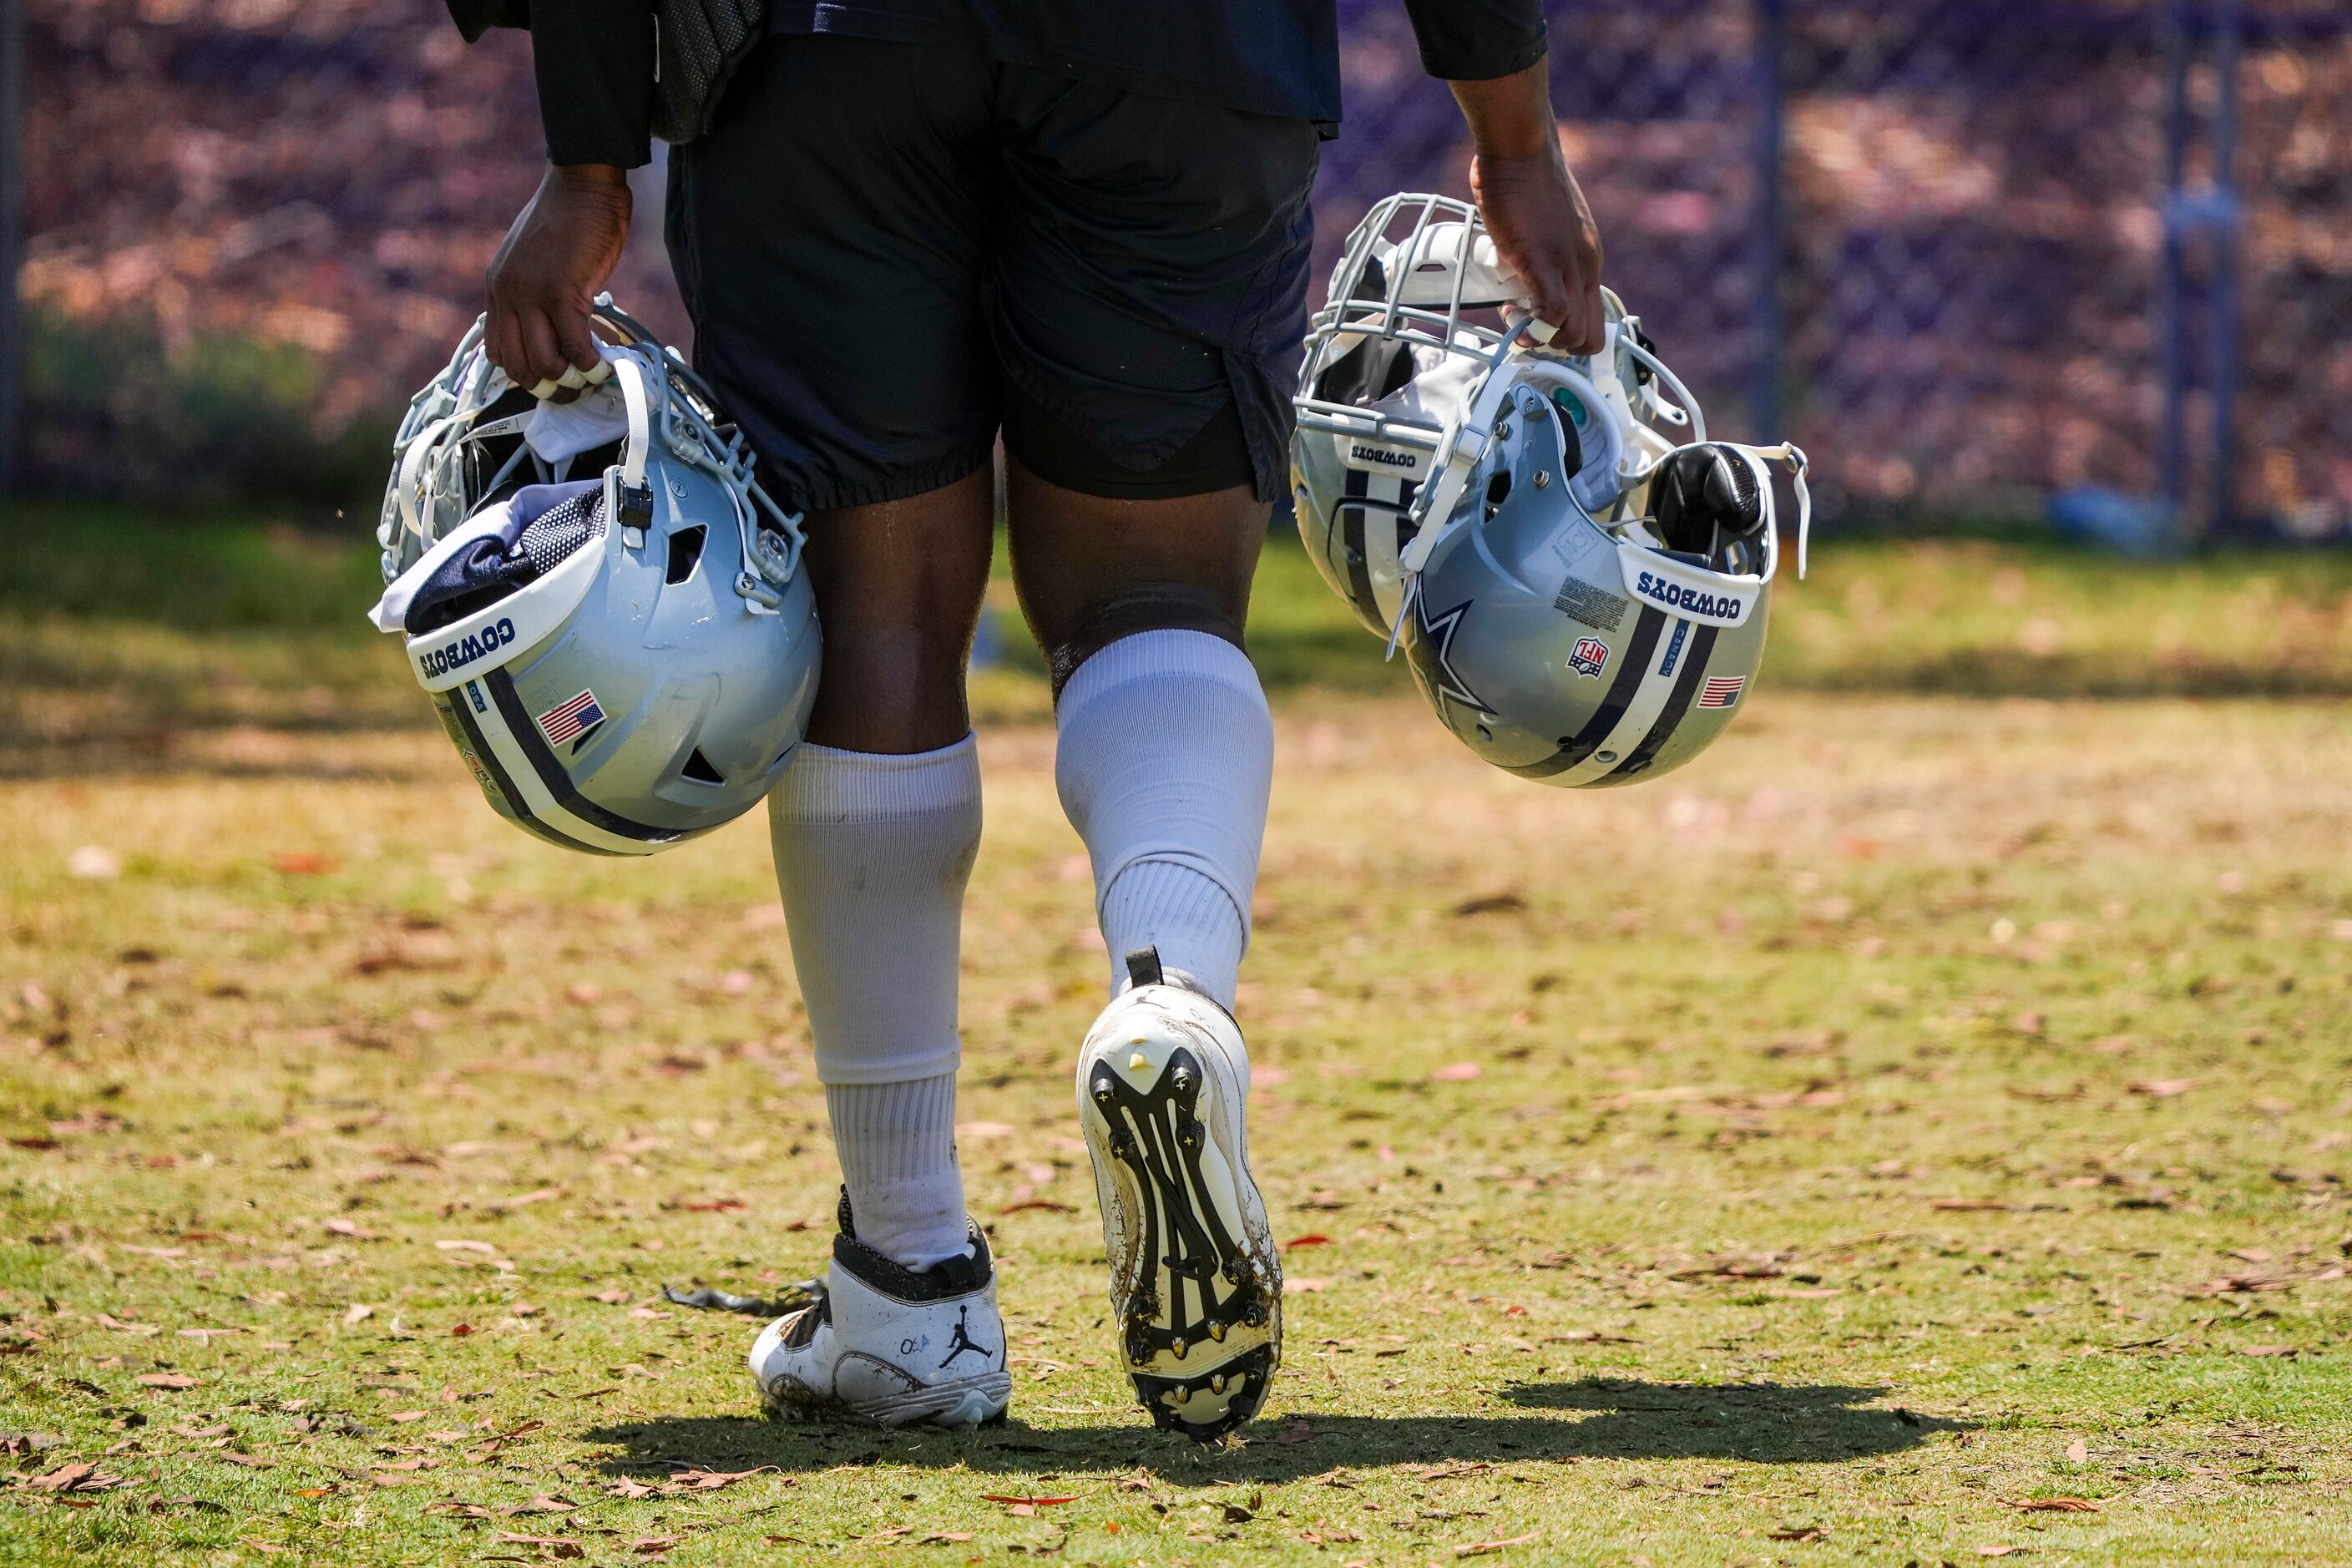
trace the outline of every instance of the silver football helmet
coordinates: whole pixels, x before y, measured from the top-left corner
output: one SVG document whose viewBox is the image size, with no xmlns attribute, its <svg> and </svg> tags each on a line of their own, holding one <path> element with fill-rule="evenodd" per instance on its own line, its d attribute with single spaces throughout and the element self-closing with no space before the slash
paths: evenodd
<svg viewBox="0 0 2352 1568">
<path fill-rule="evenodd" d="M 488 363 L 478 321 L 444 371 L 414 399 L 400 431 L 378 534 L 386 591 L 370 617 L 382 631 L 404 635 L 411 667 L 493 807 L 529 832 L 564 847 L 609 855 L 648 855 L 722 825 L 763 799 L 800 740 L 816 689 L 821 646 L 813 594 L 801 570 L 801 519 L 781 511 L 752 478 L 753 455 L 710 391 L 678 357 L 601 295 L 594 316 L 603 360 L 575 403 L 547 404 Z"/>
<path fill-rule="evenodd" d="M 1620 784 L 1670 771 L 1699 752 L 1728 724 L 1757 675 L 1780 549 L 1769 465 L 1792 471 L 1801 576 L 1811 515 L 1802 451 L 1708 441 L 1702 411 L 1612 293 L 1603 289 L 1608 341 L 1591 357 L 1553 353 L 1534 340 L 1549 330 L 1526 316 L 1520 284 L 1501 261 L 1474 205 L 1440 196 L 1402 194 L 1379 204 L 1352 234 L 1311 330 L 1297 401 L 1292 479 L 1299 528 L 1310 558 L 1366 627 L 1402 648 L 1439 719 L 1479 755 L 1515 774 L 1565 787 Z"/>
</svg>

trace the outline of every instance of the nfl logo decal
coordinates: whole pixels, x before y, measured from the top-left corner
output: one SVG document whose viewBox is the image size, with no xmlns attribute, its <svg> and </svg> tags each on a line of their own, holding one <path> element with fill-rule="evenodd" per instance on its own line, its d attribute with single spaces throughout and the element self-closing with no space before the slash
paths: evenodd
<svg viewBox="0 0 2352 1568">
<path fill-rule="evenodd" d="M 1600 639 L 1588 637 L 1578 640 L 1566 667 L 1581 677 L 1597 678 L 1601 674 L 1609 657 L 1609 647 Z"/>
<path fill-rule="evenodd" d="M 562 745 L 579 737 L 590 729 L 604 722 L 607 717 L 591 689 L 584 691 L 536 719 L 550 745 Z"/>
<path fill-rule="evenodd" d="M 1726 708 L 1735 705 L 1740 695 L 1745 682 L 1745 677 L 1707 677 L 1696 701 L 1699 708 Z"/>
</svg>

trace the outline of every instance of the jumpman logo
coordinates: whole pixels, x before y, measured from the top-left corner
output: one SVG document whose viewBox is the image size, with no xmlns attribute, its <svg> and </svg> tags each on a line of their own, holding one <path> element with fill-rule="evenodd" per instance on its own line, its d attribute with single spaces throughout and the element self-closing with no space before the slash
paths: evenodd
<svg viewBox="0 0 2352 1568">
<path fill-rule="evenodd" d="M 996 1353 L 986 1347 L 980 1346 L 970 1338 L 967 1330 L 969 1305 L 960 1307 L 959 1321 L 950 1336 L 949 1352 L 940 1364 L 940 1369 L 944 1369 L 959 1356 L 968 1351 L 982 1354 L 985 1360 Z"/>
</svg>

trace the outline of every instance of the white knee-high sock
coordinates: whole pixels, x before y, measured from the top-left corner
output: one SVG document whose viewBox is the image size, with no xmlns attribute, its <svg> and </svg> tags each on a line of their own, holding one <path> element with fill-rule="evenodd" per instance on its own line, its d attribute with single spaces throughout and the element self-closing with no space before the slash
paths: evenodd
<svg viewBox="0 0 2352 1568">
<path fill-rule="evenodd" d="M 1156 944 L 1165 965 L 1188 972 L 1227 1008 L 1234 1005 L 1238 964 L 1247 943 L 1249 916 L 1270 789 L 1273 742 L 1270 714 L 1254 668 L 1239 647 L 1205 633 L 1161 629 L 1115 640 L 1079 666 L 1064 688 L 1057 708 L 1057 783 L 1066 812 L 1087 846 L 1096 880 L 1098 916 L 1110 955 L 1114 993 L 1125 984 L 1124 955 L 1134 947 Z"/>
<path fill-rule="evenodd" d="M 956 1078 L 953 1072 L 895 1084 L 826 1084 L 825 1099 L 858 1240 L 910 1269 L 920 1270 L 967 1252 L 968 1237 L 964 1197 L 954 1150 Z"/>
<path fill-rule="evenodd" d="M 956 1018 L 961 900 L 981 836 L 981 795 L 976 748 L 970 736 L 951 747 L 909 755 L 863 753 L 803 743 L 770 797 L 772 840 L 793 956 L 859 1237 L 903 1265 L 918 1268 L 965 1252 L 964 1204 L 953 1148 L 954 1075 L 961 1057 Z"/>
</svg>

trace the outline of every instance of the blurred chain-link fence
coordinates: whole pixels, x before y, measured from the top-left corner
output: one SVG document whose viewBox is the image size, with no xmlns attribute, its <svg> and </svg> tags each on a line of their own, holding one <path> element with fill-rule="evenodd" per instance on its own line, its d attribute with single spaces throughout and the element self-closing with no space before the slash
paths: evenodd
<svg viewBox="0 0 2352 1568">
<path fill-rule="evenodd" d="M 1608 276 L 1732 433 L 1790 435 L 1816 454 L 1826 510 L 1944 516 L 2040 513 L 2054 496 L 2105 496 L 2126 510 L 2170 495 L 2191 529 L 2266 527 L 2317 538 L 2352 530 L 2352 6 L 2323 0 L 1551 0 L 1552 69 L 1562 134 L 1609 245 Z M 138 491 L 189 488 L 188 463 L 265 487 L 300 467 L 299 443 L 375 461 L 382 411 L 423 378 L 478 306 L 481 272 L 535 180 L 541 152 L 525 40 L 504 34 L 467 48 L 432 0 L 0 0 L 27 9 L 30 109 L 25 121 L 26 471 L 33 484 Z M 1325 258 L 1370 201 L 1401 187 L 1465 192 L 1467 141 L 1444 87 L 1423 77 L 1401 5 L 1341 0 L 1349 117 L 1318 188 Z M 668 294 L 657 238 L 647 232 L 614 287 L 639 309 Z M 256 404 L 276 412 L 258 431 L 238 423 Z"/>
</svg>

